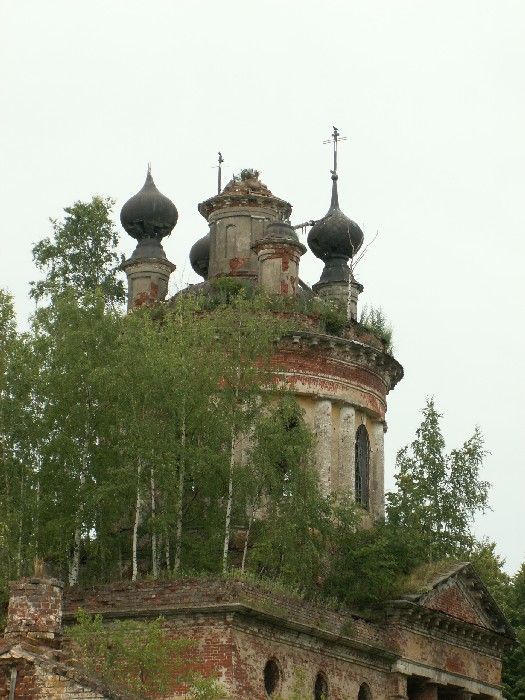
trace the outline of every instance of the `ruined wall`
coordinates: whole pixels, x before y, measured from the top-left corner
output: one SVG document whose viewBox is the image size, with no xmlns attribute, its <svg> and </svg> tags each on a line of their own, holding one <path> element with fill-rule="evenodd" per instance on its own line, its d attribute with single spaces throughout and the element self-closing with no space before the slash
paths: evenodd
<svg viewBox="0 0 525 700">
<path fill-rule="evenodd" d="M 235 700 L 265 700 L 267 696 L 264 687 L 264 667 L 269 659 L 276 659 L 282 672 L 280 686 L 286 697 L 301 682 L 305 698 L 313 697 L 313 685 L 317 673 L 323 672 L 330 684 L 330 700 L 344 700 L 357 694 L 360 684 L 367 681 L 376 692 L 375 697 L 383 697 L 388 683 L 391 656 L 384 648 L 386 637 L 383 630 L 361 619 L 316 605 L 277 591 L 269 592 L 258 586 L 244 582 L 209 580 L 126 583 L 107 586 L 91 592 L 69 592 L 66 601 L 66 619 L 71 620 L 75 611 L 80 606 L 89 611 L 104 612 L 108 617 L 159 615 L 164 615 L 167 627 L 175 636 L 194 640 L 196 645 L 191 655 L 193 669 L 206 675 L 218 677 L 230 690 Z M 319 638 L 308 633 L 315 625 L 326 631 Z M 178 692 L 183 693 L 184 687 L 178 687 Z"/>
<path fill-rule="evenodd" d="M 10 584 L 10 595 L 5 632 L 5 638 L 9 640 L 24 637 L 51 643 L 60 636 L 61 628 L 62 602 L 62 585 L 58 580 L 29 577 Z"/>
<path fill-rule="evenodd" d="M 13 700 L 112 700 L 110 695 L 89 685 L 78 682 L 65 671 L 61 672 L 54 664 L 39 661 L 15 660 L 9 664 L 0 666 L 0 700 L 9 699 L 12 674 L 10 670 L 16 667 L 16 681 Z"/>
</svg>

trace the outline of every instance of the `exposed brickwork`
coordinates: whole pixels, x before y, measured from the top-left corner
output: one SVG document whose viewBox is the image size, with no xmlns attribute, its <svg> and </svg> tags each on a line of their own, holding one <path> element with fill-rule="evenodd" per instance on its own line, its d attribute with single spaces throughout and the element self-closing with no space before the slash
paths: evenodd
<svg viewBox="0 0 525 700">
<path fill-rule="evenodd" d="M 62 585 L 59 581 L 34 578 L 25 578 L 10 584 L 10 595 L 5 634 L 6 640 L 23 636 L 37 639 L 53 641 L 61 633 L 62 605 Z"/>
<path fill-rule="evenodd" d="M 142 618 L 163 616 L 166 631 L 175 638 L 191 639 L 194 643 L 188 654 L 188 668 L 221 680 L 234 700 L 266 700 L 263 671 L 268 659 L 274 659 L 280 670 L 280 691 L 283 697 L 312 698 L 317 673 L 323 673 L 329 685 L 329 700 L 346 700 L 357 697 L 362 684 L 367 684 L 374 700 L 434 700 L 432 681 L 424 685 L 424 674 L 433 674 L 454 691 L 466 692 L 475 687 L 488 698 L 498 698 L 501 668 L 500 652 L 470 648 L 471 637 L 450 631 L 446 622 L 455 610 L 456 600 L 453 596 L 440 597 L 442 606 L 450 599 L 452 607 L 444 614 L 428 607 L 426 615 L 444 621 L 444 633 L 436 625 L 425 629 L 412 626 L 406 617 L 371 621 L 347 611 L 339 611 L 303 600 L 299 597 L 244 581 L 209 579 L 188 579 L 159 582 L 115 583 L 86 591 L 70 590 L 64 595 L 65 623 L 71 623 L 78 608 L 102 613 L 106 619 L 137 617 Z M 0 699 L 8 697 L 12 663 L 16 664 L 18 671 L 15 700 L 111 700 L 111 694 L 97 685 L 80 679 L 74 671 L 52 661 L 53 649 L 39 653 L 35 646 L 19 647 L 17 641 L 0 648 Z M 45 589 L 56 607 L 57 600 L 51 583 L 34 580 L 32 586 L 40 592 L 31 599 L 39 601 L 40 609 L 47 610 L 41 594 Z M 19 620 L 22 608 L 20 602 L 25 581 L 13 590 L 17 603 L 12 605 L 12 620 Z M 170 697 L 184 698 L 188 687 L 175 684 L 175 675 Z M 457 620 L 460 625 L 471 625 L 474 636 L 480 626 Z M 459 582 L 451 578 L 452 584 L 444 590 L 461 588 Z M 413 667 L 416 673 L 399 671 L 399 663 L 401 669 Z M 67 662 L 68 652 L 65 647 L 62 659 Z"/>
<path fill-rule="evenodd" d="M 67 594 L 66 608 L 69 619 L 78 607 L 112 616 L 135 614 L 142 615 L 151 610 L 166 616 L 166 623 L 175 636 L 188 636 L 197 641 L 196 668 L 206 674 L 218 676 L 233 690 L 235 699 L 263 700 L 262 677 L 264 665 L 269 658 L 276 658 L 282 670 L 283 688 L 289 694 L 300 679 L 310 689 L 317 673 L 324 670 L 330 682 L 331 700 L 345 700 L 349 697 L 356 697 L 361 683 L 369 683 L 375 698 L 384 697 L 393 682 L 388 668 L 396 657 L 410 659 L 415 663 L 496 687 L 500 683 L 501 662 L 497 653 L 485 653 L 468 648 L 469 640 L 455 642 L 400 625 L 367 621 L 361 617 L 315 605 L 279 592 L 272 592 L 245 582 L 210 580 L 187 580 L 157 583 L 146 581 L 135 584 L 121 583 L 86 592 L 73 591 Z"/>
<path fill-rule="evenodd" d="M 442 611 L 452 616 L 473 624 L 483 624 L 483 618 L 476 612 L 471 603 L 463 592 L 456 586 L 449 586 L 438 591 L 432 594 L 425 599 L 425 605 L 433 609 Z"/>
<path fill-rule="evenodd" d="M 299 352 L 292 348 L 280 350 L 275 356 L 276 364 L 284 365 L 297 373 L 305 373 L 313 376 L 321 383 L 326 377 L 351 382 L 371 389 L 383 397 L 386 393 L 386 388 L 384 383 L 379 377 L 367 369 L 346 363 L 333 358 L 327 357 L 327 353 L 321 350 L 317 351 L 310 349 L 304 352 Z"/>
</svg>

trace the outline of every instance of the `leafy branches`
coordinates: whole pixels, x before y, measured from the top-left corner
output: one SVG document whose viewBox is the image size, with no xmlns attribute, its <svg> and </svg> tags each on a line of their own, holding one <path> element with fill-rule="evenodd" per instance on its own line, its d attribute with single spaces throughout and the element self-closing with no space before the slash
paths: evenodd
<svg viewBox="0 0 525 700">
<path fill-rule="evenodd" d="M 387 511 L 389 523 L 394 526 L 404 528 L 412 533 L 429 559 L 435 560 L 448 556 L 460 556 L 472 548 L 474 539 L 470 529 L 475 514 L 487 508 L 489 483 L 480 479 L 480 470 L 485 453 L 480 429 L 476 428 L 474 434 L 461 447 L 446 454 L 444 440 L 439 424 L 440 415 L 435 408 L 433 399 L 429 399 L 423 411 L 423 420 L 416 433 L 416 439 L 398 452 L 396 481 L 397 491 L 387 495 Z"/>
<path fill-rule="evenodd" d="M 118 242 L 118 233 L 111 219 L 113 200 L 95 195 L 90 202 L 77 201 L 70 207 L 64 208 L 65 216 L 63 221 L 52 219 L 53 235 L 43 239 L 32 247 L 33 259 L 37 268 L 44 274 L 44 279 L 31 283 L 31 295 L 36 301 L 62 293 L 67 289 L 71 289 L 81 297 L 87 292 L 93 292 L 100 289 L 108 305 L 113 306 L 124 300 L 124 287 L 122 281 L 117 278 L 118 256 L 115 249 Z"/>
<path fill-rule="evenodd" d="M 75 624 L 66 630 L 73 643 L 74 663 L 87 673 L 95 675 L 114 691 L 140 698 L 166 695 L 174 686 L 183 684 L 189 688 L 190 697 L 201 700 L 219 700 L 226 697 L 220 684 L 214 678 L 206 678 L 188 671 L 188 659 L 194 645 L 190 640 L 182 638 L 172 638 L 161 617 L 151 621 L 126 620 L 104 623 L 101 615 L 91 616 L 80 609 Z"/>
</svg>

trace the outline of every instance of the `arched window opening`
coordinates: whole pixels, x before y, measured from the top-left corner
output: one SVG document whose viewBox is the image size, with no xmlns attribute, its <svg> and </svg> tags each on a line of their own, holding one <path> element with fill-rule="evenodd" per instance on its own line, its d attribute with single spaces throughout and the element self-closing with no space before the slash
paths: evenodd
<svg viewBox="0 0 525 700">
<path fill-rule="evenodd" d="M 358 700 L 372 700 L 372 695 L 369 686 L 365 683 L 363 683 L 360 687 L 358 695 Z"/>
<path fill-rule="evenodd" d="M 357 503 L 365 508 L 369 507 L 369 473 L 370 447 L 368 433 L 366 428 L 363 424 L 358 427 L 356 434 L 355 449 L 355 499 Z"/>
<path fill-rule="evenodd" d="M 323 673 L 318 673 L 315 681 L 314 690 L 314 700 L 328 700 L 329 696 L 328 683 L 326 677 Z"/>
<path fill-rule="evenodd" d="M 279 667 L 275 659 L 269 659 L 264 668 L 264 685 L 266 693 L 270 697 L 275 696 L 279 689 L 281 675 Z"/>
</svg>

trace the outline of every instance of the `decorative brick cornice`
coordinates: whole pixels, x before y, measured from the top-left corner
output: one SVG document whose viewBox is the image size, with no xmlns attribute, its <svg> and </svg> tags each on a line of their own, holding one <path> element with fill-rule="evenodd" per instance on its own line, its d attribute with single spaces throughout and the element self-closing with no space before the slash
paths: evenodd
<svg viewBox="0 0 525 700">
<path fill-rule="evenodd" d="M 392 623 L 411 631 L 417 631 L 453 644 L 476 650 L 500 658 L 506 650 L 512 646 L 513 638 L 503 631 L 496 632 L 451 616 L 441 611 L 431 609 L 407 600 L 396 600 L 388 603 L 386 607 L 387 620 Z"/>
<path fill-rule="evenodd" d="M 387 353 L 375 347 L 355 339 L 349 339 L 331 335 L 307 331 L 296 331 L 281 339 L 281 345 L 282 349 L 307 350 L 321 352 L 327 357 L 352 365 L 363 368 L 375 374 L 383 383 L 388 394 L 402 378 L 404 373 L 401 364 Z"/>
</svg>

